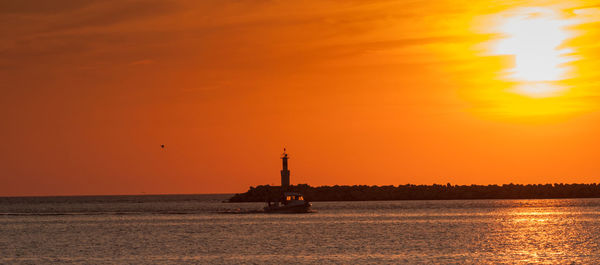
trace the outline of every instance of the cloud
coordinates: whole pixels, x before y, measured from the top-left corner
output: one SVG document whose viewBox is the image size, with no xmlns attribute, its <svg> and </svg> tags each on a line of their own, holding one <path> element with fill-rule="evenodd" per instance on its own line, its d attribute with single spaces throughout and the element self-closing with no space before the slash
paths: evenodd
<svg viewBox="0 0 600 265">
<path fill-rule="evenodd" d="M 92 4 L 100 1 L 96 0 L 69 0 L 51 1 L 29 0 L 6 0 L 2 2 L 2 8 L 0 8 L 0 15 L 15 14 L 29 14 L 27 15 L 36 14 L 52 14 L 65 12 L 83 8 Z"/>
<path fill-rule="evenodd" d="M 169 34 L 157 29 L 144 28 L 153 21 L 180 10 L 181 4 L 176 1 L 151 0 L 147 1 L 131 0 L 109 1 L 26 1 L 10 1 L 0 10 L 0 34 L 7 40 L 0 43 L 0 68 L 7 69 L 21 66 L 28 68 L 43 64 L 57 66 L 61 64 L 67 64 L 74 66 L 85 64 L 84 60 L 99 55 L 103 57 L 93 61 L 100 61 L 109 59 L 130 61 L 135 60 L 118 53 L 131 53 L 134 58 L 147 57 L 144 55 L 140 56 L 136 50 L 122 51 L 135 44 L 144 51 L 144 45 L 151 45 L 156 42 L 168 38 Z M 120 55 L 118 58 L 106 54 Z"/>
</svg>

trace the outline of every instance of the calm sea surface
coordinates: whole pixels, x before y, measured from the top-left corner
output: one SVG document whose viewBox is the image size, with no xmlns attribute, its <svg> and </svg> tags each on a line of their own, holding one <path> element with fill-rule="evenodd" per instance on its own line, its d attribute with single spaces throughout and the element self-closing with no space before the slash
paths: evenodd
<svg viewBox="0 0 600 265">
<path fill-rule="evenodd" d="M 220 212 L 238 208 L 244 210 L 261 209 L 263 203 L 221 203 L 228 195 L 167 195 L 161 196 L 60 197 L 46 198 L 0 198 L 0 264 L 74 263 L 87 264 L 115 264 L 246 263 L 341 263 L 545 263 L 549 264 L 564 263 L 600 264 L 600 199 L 514 200 L 411 201 L 345 202 L 313 202 L 316 213 L 304 214 L 224 214 Z"/>
</svg>

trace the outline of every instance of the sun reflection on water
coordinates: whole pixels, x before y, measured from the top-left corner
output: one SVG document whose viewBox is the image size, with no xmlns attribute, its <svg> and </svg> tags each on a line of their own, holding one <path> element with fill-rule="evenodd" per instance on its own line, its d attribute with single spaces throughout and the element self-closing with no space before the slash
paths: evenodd
<svg viewBox="0 0 600 265">
<path fill-rule="evenodd" d="M 554 200 L 536 200 L 537 205 L 530 207 L 519 205 L 519 201 L 515 201 L 515 207 L 502 209 L 504 220 L 498 230 L 501 235 L 502 241 L 498 250 L 501 255 L 509 257 L 514 260 L 519 260 L 534 263 L 544 263 L 550 256 L 562 256 L 565 252 L 569 250 L 569 243 L 565 236 L 569 232 L 564 230 L 573 220 L 574 214 L 571 209 L 562 207 L 553 207 Z M 548 206 L 544 207 L 545 202 Z"/>
</svg>

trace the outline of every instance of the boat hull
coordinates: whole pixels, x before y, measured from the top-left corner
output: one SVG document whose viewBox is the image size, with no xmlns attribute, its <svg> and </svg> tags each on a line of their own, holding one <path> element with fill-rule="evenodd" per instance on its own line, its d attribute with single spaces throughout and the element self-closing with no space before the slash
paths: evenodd
<svg viewBox="0 0 600 265">
<path fill-rule="evenodd" d="M 268 206 L 264 208 L 264 212 L 267 213 L 307 213 L 311 212 L 311 204 L 309 203 L 305 203 L 307 204 L 297 205 L 273 206 Z"/>
</svg>

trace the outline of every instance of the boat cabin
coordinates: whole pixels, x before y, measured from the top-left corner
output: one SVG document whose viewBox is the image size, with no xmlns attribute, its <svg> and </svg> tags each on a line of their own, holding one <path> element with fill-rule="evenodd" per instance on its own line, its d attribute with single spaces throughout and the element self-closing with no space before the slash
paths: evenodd
<svg viewBox="0 0 600 265">
<path fill-rule="evenodd" d="M 284 201 L 304 201 L 303 195 L 299 193 L 289 192 L 285 192 L 284 195 Z"/>
<path fill-rule="evenodd" d="M 302 205 L 306 204 L 306 202 L 302 194 L 294 192 L 284 192 L 281 197 L 279 201 L 267 201 L 269 207 L 277 207 L 281 204 L 282 205 Z"/>
</svg>

